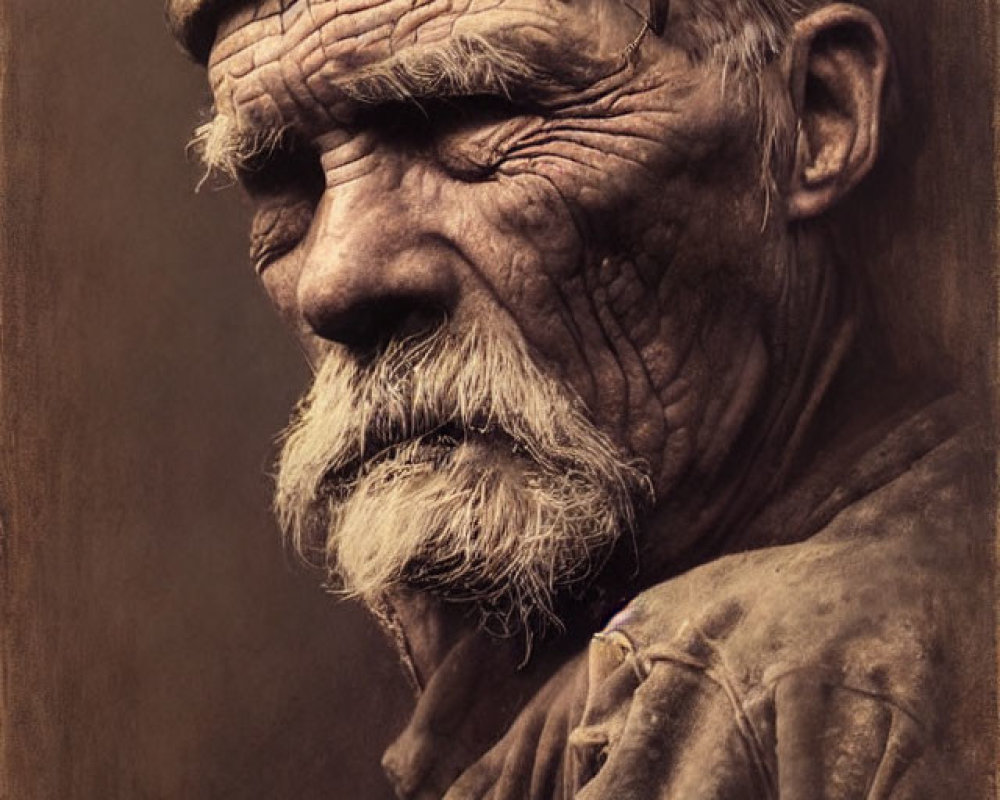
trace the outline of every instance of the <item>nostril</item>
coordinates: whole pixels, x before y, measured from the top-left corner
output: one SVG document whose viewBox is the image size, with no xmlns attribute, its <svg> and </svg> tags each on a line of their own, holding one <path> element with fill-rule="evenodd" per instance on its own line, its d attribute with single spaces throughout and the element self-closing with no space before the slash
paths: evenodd
<svg viewBox="0 0 1000 800">
<path fill-rule="evenodd" d="M 412 337 L 427 333 L 439 326 L 448 315 L 447 309 L 434 299 L 415 296 L 383 296 L 354 304 L 350 309 L 336 313 L 325 313 L 321 310 L 311 314 L 307 313 L 306 318 L 315 333 L 322 338 L 337 342 L 359 351 L 382 349 L 390 340 Z"/>
<path fill-rule="evenodd" d="M 434 239 L 425 239 L 409 246 L 396 247 L 392 239 L 370 237 L 359 244 L 353 236 L 341 241 L 316 240 L 304 259 L 296 279 L 296 298 L 299 315 L 316 336 L 360 350 L 378 348 L 394 338 L 417 335 L 434 327 L 455 308 L 460 290 L 455 252 Z"/>
</svg>

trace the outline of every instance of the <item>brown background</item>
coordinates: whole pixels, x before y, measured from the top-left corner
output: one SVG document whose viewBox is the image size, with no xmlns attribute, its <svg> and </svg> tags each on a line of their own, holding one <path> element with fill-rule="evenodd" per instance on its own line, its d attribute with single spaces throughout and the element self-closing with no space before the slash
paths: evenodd
<svg viewBox="0 0 1000 800">
<path fill-rule="evenodd" d="M 285 557 L 267 507 L 271 443 L 306 378 L 299 354 L 273 317 L 246 264 L 243 211 L 235 193 L 192 193 L 199 171 L 185 160 L 184 145 L 208 97 L 200 74 L 168 40 L 158 2 L 25 0 L 7 6 L 3 230 L 0 462 L 5 596 L 1 795 L 6 800 L 105 800 L 153 798 L 377 798 L 390 796 L 377 762 L 409 696 L 378 634 L 356 610 L 335 603 Z"/>
<path fill-rule="evenodd" d="M 0 24 L 4 32 L 0 228 L 0 564 L 3 598 L 0 795 L 5 800 L 102 800 L 106 798 L 376 798 L 388 796 L 376 762 L 409 700 L 393 660 L 370 624 L 351 607 L 335 604 L 284 556 L 267 510 L 269 445 L 306 378 L 297 353 L 270 313 L 244 262 L 244 214 L 234 193 L 192 195 L 198 172 L 184 160 L 183 145 L 207 100 L 200 73 L 178 54 L 165 35 L 157 0 L 0 0 Z M 901 51 L 911 116 L 874 184 L 889 185 L 894 200 L 865 207 L 867 268 L 877 276 L 880 313 L 893 321 L 898 356 L 910 365 L 981 381 L 992 358 L 994 265 L 992 3 L 896 0 L 881 11 Z"/>
</svg>

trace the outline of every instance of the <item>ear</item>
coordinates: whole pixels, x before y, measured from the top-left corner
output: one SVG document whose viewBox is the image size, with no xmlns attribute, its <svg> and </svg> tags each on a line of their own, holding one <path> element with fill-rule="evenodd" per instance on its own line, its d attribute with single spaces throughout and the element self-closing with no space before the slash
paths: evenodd
<svg viewBox="0 0 1000 800">
<path fill-rule="evenodd" d="M 789 218 L 794 219 L 811 217 L 825 211 L 864 177 L 874 162 L 878 151 L 883 91 L 890 58 L 886 37 L 877 19 L 870 13 L 854 5 L 834 4 L 822 8 L 802 19 L 795 25 L 786 63 L 787 78 L 794 109 L 798 119 L 794 166 L 787 198 Z"/>
</svg>

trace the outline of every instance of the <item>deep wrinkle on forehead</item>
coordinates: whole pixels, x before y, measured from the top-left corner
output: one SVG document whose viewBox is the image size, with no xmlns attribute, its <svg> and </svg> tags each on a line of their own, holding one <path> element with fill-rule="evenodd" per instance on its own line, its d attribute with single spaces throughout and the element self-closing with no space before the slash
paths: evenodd
<svg viewBox="0 0 1000 800">
<path fill-rule="evenodd" d="M 329 128 L 350 119 L 357 106 L 397 100 L 487 94 L 538 101 L 548 92 L 556 94 L 588 85 L 624 67 L 627 44 L 641 30 L 634 10 L 625 15 L 634 28 L 604 53 L 573 45 L 573 34 L 558 23 L 565 12 L 555 7 L 551 13 L 542 13 L 548 0 L 431 0 L 420 4 L 407 0 L 389 0 L 374 5 L 353 0 L 315 0 L 295 3 L 282 10 L 276 0 L 238 11 L 223 21 L 208 67 L 217 111 L 236 119 L 241 130 L 254 131 L 313 127 Z"/>
</svg>

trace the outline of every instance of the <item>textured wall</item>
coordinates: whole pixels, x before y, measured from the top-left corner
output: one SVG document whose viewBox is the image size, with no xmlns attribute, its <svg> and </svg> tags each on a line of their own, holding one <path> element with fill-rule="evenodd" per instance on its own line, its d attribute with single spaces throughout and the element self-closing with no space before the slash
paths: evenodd
<svg viewBox="0 0 1000 800">
<path fill-rule="evenodd" d="M 188 798 L 366 798 L 387 796 L 376 761 L 409 699 L 392 660 L 371 625 L 353 609 L 335 605 L 284 559 L 266 509 L 269 443 L 306 377 L 296 351 L 267 309 L 244 261 L 244 221 L 235 195 L 190 194 L 197 176 L 181 149 L 205 96 L 200 74 L 176 53 L 164 32 L 158 0 L 0 0 L 5 39 L 0 268 L 0 578 L 3 594 L 0 796 L 6 800 Z M 991 357 L 994 229 L 991 76 L 992 4 L 888 0 L 895 30 L 908 38 L 909 97 L 935 124 L 909 123 L 901 146 L 922 147 L 924 157 L 875 176 L 899 186 L 893 207 L 864 210 L 884 280 L 877 295 L 884 314 L 897 320 L 899 355 L 979 376 Z"/>
<path fill-rule="evenodd" d="M 356 610 L 335 604 L 285 558 L 266 508 L 270 443 L 306 377 L 298 353 L 272 316 L 244 260 L 244 217 L 236 194 L 191 194 L 198 172 L 185 162 L 183 146 L 206 98 L 200 73 L 177 52 L 165 33 L 159 2 L 26 0 L 7 5 L 3 220 L 0 391 L 0 508 L 3 524 L 4 653 L 2 797 L 11 800 L 186 798 L 376 798 L 388 795 L 377 761 L 409 697 L 379 635 Z"/>
<path fill-rule="evenodd" d="M 980 384 L 994 362 L 996 273 L 995 233 L 997 229 L 994 145 L 996 0 L 854 0 L 876 11 L 895 48 L 899 88 L 880 164 L 852 201 L 843 203 L 843 215 L 865 254 L 863 269 L 871 286 L 875 309 L 893 331 L 893 349 L 898 361 L 917 371 L 935 370 L 943 376 Z"/>
</svg>

